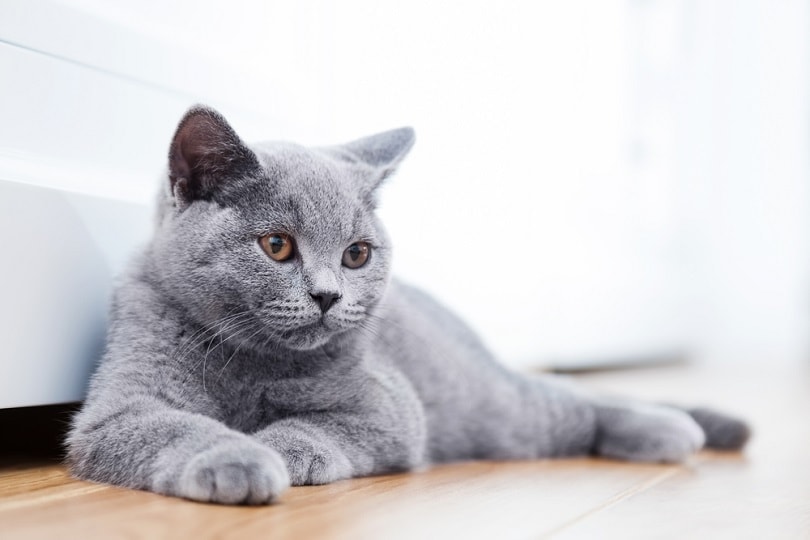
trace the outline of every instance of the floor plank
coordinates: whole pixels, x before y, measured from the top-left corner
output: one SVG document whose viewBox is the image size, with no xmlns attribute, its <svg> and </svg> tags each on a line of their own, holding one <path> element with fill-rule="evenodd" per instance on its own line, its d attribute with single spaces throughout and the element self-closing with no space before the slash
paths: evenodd
<svg viewBox="0 0 810 540">
<path fill-rule="evenodd" d="M 658 395 L 673 401 L 680 393 L 681 401 L 702 401 L 732 409 L 750 421 L 754 429 L 754 435 L 743 456 L 704 452 L 694 462 L 694 468 L 683 468 L 666 480 L 624 501 L 560 531 L 555 537 L 568 540 L 598 538 L 646 539 L 651 538 L 713 538 L 717 539 L 810 538 L 810 422 L 807 417 L 810 407 L 810 365 L 799 364 L 762 369 L 732 366 L 661 371 L 657 376 L 642 372 L 594 376 L 593 385 L 644 398 Z"/>
<path fill-rule="evenodd" d="M 711 370 L 683 367 L 582 376 L 582 383 L 612 392 L 677 401 L 726 405 L 753 420 L 755 437 L 745 455 L 703 453 L 683 466 L 640 465 L 589 459 L 501 463 L 460 463 L 408 474 L 351 480 L 327 486 L 293 488 L 273 507 L 247 508 L 206 505 L 72 480 L 61 465 L 39 461 L 0 464 L 0 539 L 79 538 L 251 538 L 255 537 L 352 539 L 375 538 L 684 538 L 810 538 L 810 424 L 805 417 L 810 408 L 810 377 L 800 368 L 781 371 Z"/>
<path fill-rule="evenodd" d="M 554 462 L 472 463 L 455 464 L 417 473 L 354 480 L 321 487 L 294 488 L 283 497 L 278 506 L 266 508 L 232 508 L 198 504 L 154 495 L 74 481 L 58 465 L 31 471 L 29 478 L 12 475 L 1 478 L 0 482 L 16 482 L 15 493 L 0 499 L 0 522 L 5 532 L 14 531 L 14 538 L 53 538 L 54 530 L 60 530 L 60 537 L 107 538 L 118 536 L 129 538 L 178 538 L 182 537 L 253 538 L 270 531 L 283 538 L 374 538 L 453 537 L 474 532 L 476 537 L 522 538 L 538 536 L 564 525 L 584 512 L 647 487 L 676 472 L 678 468 L 607 463 L 596 460 L 567 460 Z M 31 492 L 20 491 L 30 486 Z"/>
</svg>

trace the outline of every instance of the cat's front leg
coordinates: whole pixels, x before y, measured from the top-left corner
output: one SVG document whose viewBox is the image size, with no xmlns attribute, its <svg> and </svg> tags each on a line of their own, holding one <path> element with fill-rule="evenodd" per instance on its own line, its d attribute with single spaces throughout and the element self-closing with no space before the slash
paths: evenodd
<svg viewBox="0 0 810 540">
<path fill-rule="evenodd" d="M 78 414 L 68 440 L 68 458 L 73 474 L 82 479 L 108 483 L 201 501 L 230 504 L 262 504 L 270 502 L 289 486 L 289 477 L 283 460 L 277 453 L 244 434 L 230 429 L 220 422 L 205 416 L 175 409 L 149 396 L 120 399 L 109 395 L 97 397 Z"/>
<path fill-rule="evenodd" d="M 380 416 L 339 413 L 318 413 L 299 417 L 292 417 L 276 422 L 254 434 L 255 438 L 278 452 L 285 459 L 292 485 L 318 485 L 358 476 L 408 470 L 420 465 L 424 459 L 424 434 L 422 430 L 413 430 L 399 419 Z"/>
<path fill-rule="evenodd" d="M 253 436 L 275 450 L 285 459 L 292 485 L 309 485 L 322 484 L 353 477 L 386 472 L 407 470 L 421 464 L 423 451 L 419 437 L 397 429 L 391 424 L 384 427 L 365 417 L 336 413 L 325 413 L 302 418 L 290 418 L 274 423 Z"/>
<path fill-rule="evenodd" d="M 363 460 L 355 452 L 351 460 L 346 452 L 352 452 L 353 444 L 334 432 L 335 424 L 327 428 L 326 421 L 314 421 L 297 418 L 289 418 L 277 422 L 254 434 L 255 438 L 279 453 L 285 461 L 292 485 L 320 485 L 359 475 L 358 471 L 364 468 L 362 463 L 358 463 L 358 459 Z"/>
<path fill-rule="evenodd" d="M 323 484 L 346 478 L 413 469 L 425 462 L 427 431 L 425 413 L 421 401 L 408 380 L 397 370 L 369 359 L 350 371 L 329 381 L 329 388 L 339 388 L 340 392 L 302 396 L 296 412 L 253 433 L 254 438 L 278 452 L 286 461 L 292 485 Z M 294 402 L 286 395 L 281 404 L 289 408 Z M 268 394 L 267 399 L 272 403 L 275 397 Z"/>
</svg>

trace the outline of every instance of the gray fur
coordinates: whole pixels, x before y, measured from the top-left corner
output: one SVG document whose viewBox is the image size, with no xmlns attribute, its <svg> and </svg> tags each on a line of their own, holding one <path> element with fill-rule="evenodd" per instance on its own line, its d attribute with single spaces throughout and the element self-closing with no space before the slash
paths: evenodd
<svg viewBox="0 0 810 540">
<path fill-rule="evenodd" d="M 343 478 L 410 469 L 429 463 L 468 459 L 516 459 L 597 454 L 619 459 L 678 462 L 704 445 L 705 433 L 690 415 L 675 408 L 596 399 L 555 378 L 517 374 L 499 365 L 466 324 L 423 293 L 389 278 L 391 250 L 386 233 L 374 214 L 374 192 L 411 148 L 415 135 L 406 127 L 337 147 L 310 149 L 282 142 L 246 146 L 218 113 L 198 106 L 186 114 L 171 145 L 168 179 L 160 201 L 154 236 L 117 287 L 112 307 L 106 353 L 91 382 L 89 394 L 68 438 L 69 463 L 77 477 L 202 501 L 257 504 L 270 502 L 292 484 L 325 484 Z M 289 233 L 296 241 L 296 257 L 283 263 L 268 258 L 256 240 L 269 232 Z M 340 266 L 342 251 L 360 239 L 374 246 L 367 265 L 355 270 Z M 697 420 L 709 418 L 715 432 L 740 432 L 740 422 L 700 412 Z M 311 294 L 338 294 L 335 306 L 323 314 Z M 739 436 L 724 436 L 717 445 L 735 449 L 745 442 Z"/>
</svg>

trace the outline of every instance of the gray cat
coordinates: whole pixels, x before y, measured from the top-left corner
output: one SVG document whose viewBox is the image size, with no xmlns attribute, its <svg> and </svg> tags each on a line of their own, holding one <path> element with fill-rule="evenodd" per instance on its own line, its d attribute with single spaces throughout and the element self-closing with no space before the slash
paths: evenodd
<svg viewBox="0 0 810 540">
<path fill-rule="evenodd" d="M 182 118 L 171 145 L 168 178 L 160 200 L 154 236 L 117 288 L 112 306 L 106 353 L 91 382 L 86 402 L 74 421 L 67 443 L 70 467 L 77 477 L 201 501 L 256 504 L 270 503 L 290 485 L 321 484 L 352 477 L 412 469 L 425 464 L 467 459 L 519 459 L 592 455 L 646 462 L 680 462 L 703 446 L 739 449 L 749 436 L 744 423 L 707 410 L 682 411 L 675 408 L 591 397 L 555 378 L 514 373 L 499 365 L 470 328 L 424 293 L 390 278 L 391 246 L 374 212 L 377 190 L 415 143 L 411 128 L 396 129 L 333 148 L 308 148 L 280 142 L 246 146 L 218 112 L 197 106 Z"/>
</svg>

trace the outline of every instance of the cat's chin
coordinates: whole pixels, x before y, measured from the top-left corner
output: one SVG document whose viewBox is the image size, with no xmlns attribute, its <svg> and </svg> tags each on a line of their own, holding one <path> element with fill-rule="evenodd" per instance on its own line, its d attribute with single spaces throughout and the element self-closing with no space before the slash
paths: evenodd
<svg viewBox="0 0 810 540">
<path fill-rule="evenodd" d="M 276 343 L 285 348 L 296 351 L 311 351 L 317 349 L 326 345 L 333 340 L 338 332 L 330 329 L 321 323 L 307 326 L 288 333 L 284 334 L 277 339 Z"/>
<path fill-rule="evenodd" d="M 279 330 L 273 321 L 264 321 L 260 323 L 265 327 L 265 331 L 258 331 L 250 337 L 249 342 L 244 342 L 243 346 L 260 353 L 291 351 L 302 352 L 313 351 L 340 340 L 351 334 L 352 327 L 335 327 L 334 322 L 324 318 L 298 327 L 285 330 Z M 244 332 L 250 335 L 249 331 Z"/>
<path fill-rule="evenodd" d="M 332 336 L 324 336 L 316 338 L 300 338 L 284 340 L 281 344 L 288 349 L 296 351 L 311 351 L 324 346 L 331 340 Z"/>
</svg>

